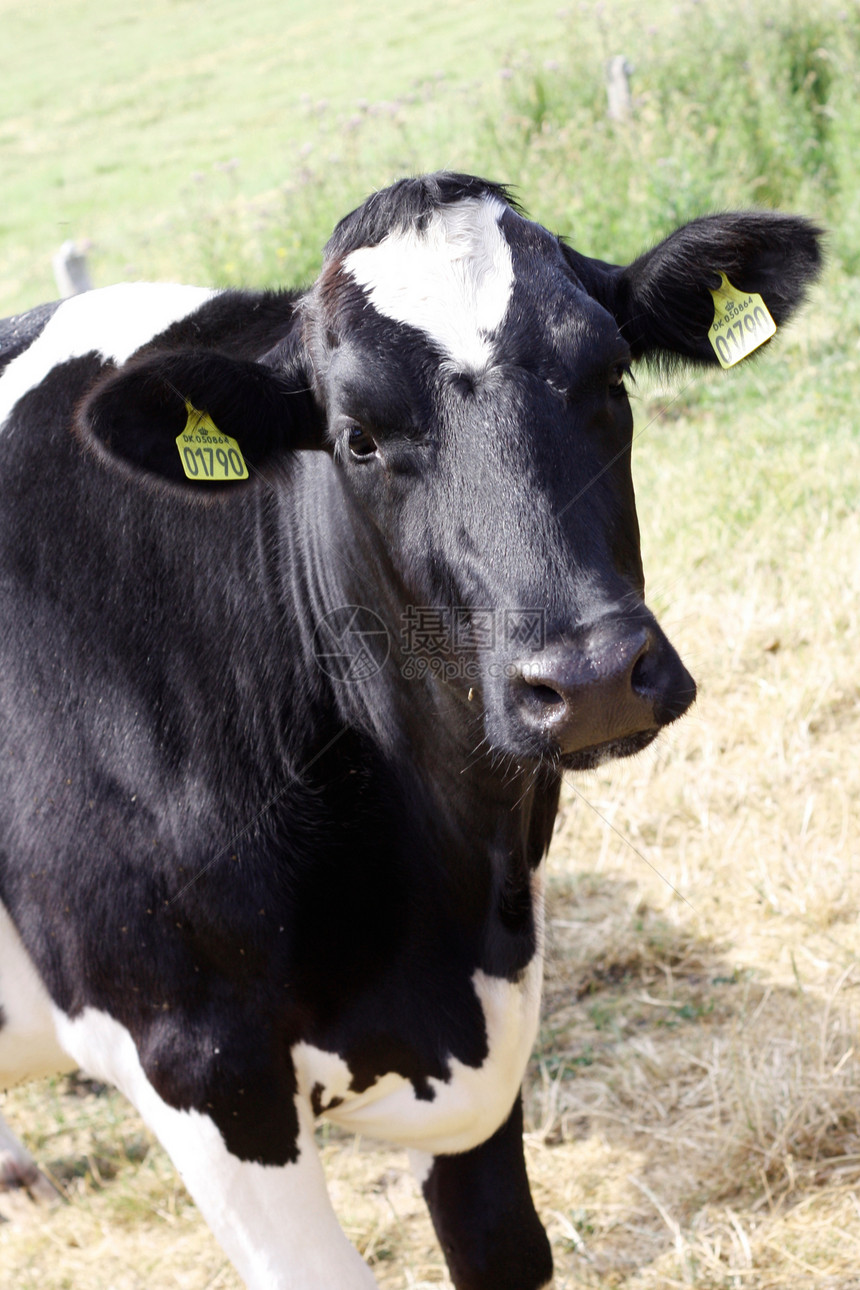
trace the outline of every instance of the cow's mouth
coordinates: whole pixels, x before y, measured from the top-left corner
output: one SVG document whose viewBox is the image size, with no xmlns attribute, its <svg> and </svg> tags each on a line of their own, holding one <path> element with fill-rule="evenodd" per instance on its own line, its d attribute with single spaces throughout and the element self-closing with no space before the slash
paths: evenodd
<svg viewBox="0 0 860 1290">
<path fill-rule="evenodd" d="M 555 754 L 552 758 L 552 763 L 557 769 L 565 771 L 581 771 L 594 770 L 606 762 L 634 756 L 652 743 L 663 728 L 656 726 L 649 729 L 562 754 Z"/>
</svg>

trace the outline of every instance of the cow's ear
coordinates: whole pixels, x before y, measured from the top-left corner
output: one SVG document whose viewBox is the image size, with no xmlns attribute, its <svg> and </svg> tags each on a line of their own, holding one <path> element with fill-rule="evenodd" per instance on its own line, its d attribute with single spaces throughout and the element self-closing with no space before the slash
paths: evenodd
<svg viewBox="0 0 860 1290">
<path fill-rule="evenodd" d="M 727 284 L 740 293 L 758 293 L 778 328 L 802 301 L 809 284 L 819 275 L 822 259 L 822 231 L 803 218 L 767 212 L 740 212 L 696 218 L 625 268 L 589 259 L 566 249 L 570 261 L 586 288 L 614 314 L 634 356 L 671 364 L 675 361 L 714 364 L 719 361 L 708 334 L 715 319 L 715 300 L 711 292 Z"/>
<path fill-rule="evenodd" d="M 211 351 L 192 350 L 156 353 L 130 362 L 103 378 L 79 407 L 76 420 L 77 433 L 100 455 L 120 463 L 134 472 L 212 494 L 221 489 L 231 491 L 258 472 L 279 464 L 297 449 L 326 448 L 324 421 L 298 362 L 287 372 L 252 361 L 239 360 Z"/>
</svg>

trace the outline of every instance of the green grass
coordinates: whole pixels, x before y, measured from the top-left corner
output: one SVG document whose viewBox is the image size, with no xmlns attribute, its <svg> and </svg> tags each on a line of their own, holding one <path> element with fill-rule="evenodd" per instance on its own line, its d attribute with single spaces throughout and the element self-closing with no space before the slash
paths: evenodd
<svg viewBox="0 0 860 1290">
<path fill-rule="evenodd" d="M 246 197 L 277 192 L 301 171 L 305 144 L 315 153 L 314 166 L 332 175 L 336 191 L 349 137 L 341 138 L 340 121 L 367 114 L 374 133 L 382 121 L 390 151 L 398 130 L 392 118 L 440 84 L 492 80 L 498 69 L 523 43 L 552 52 L 563 26 L 544 0 L 498 0 L 490 12 L 482 0 L 400 0 L 394 20 L 388 0 L 315 0 L 258 0 L 241 4 L 233 0 L 159 0 L 143 5 L 123 0 L 104 6 L 89 0 L 52 0 L 49 5 L 0 0 L 2 112 L 0 126 L 0 315 L 54 295 L 49 256 L 66 237 L 93 239 L 93 261 L 100 283 L 126 276 L 180 276 L 203 268 L 187 238 L 211 208 L 227 207 L 235 191 Z M 457 139 L 464 127 L 456 93 L 436 121 L 435 163 L 456 163 Z M 366 171 L 362 191 L 379 183 L 379 172 Z M 235 160 L 238 167 L 225 173 L 217 168 Z"/>
<path fill-rule="evenodd" d="M 65 237 L 90 238 L 97 283 L 140 277 L 267 285 L 308 281 L 334 222 L 369 191 L 405 172 L 452 166 L 515 182 L 530 212 L 590 253 L 613 259 L 629 258 L 676 223 L 710 209 L 757 205 L 799 208 L 831 226 L 831 254 L 848 273 L 860 267 L 860 209 L 856 200 L 856 141 L 860 134 L 860 10 L 828 0 L 804 6 L 797 0 L 655 2 L 644 21 L 639 7 L 623 0 L 560 10 L 546 0 L 502 0 L 490 10 L 479 0 L 404 1 L 393 16 L 387 3 L 322 0 L 312 8 L 297 3 L 172 0 L 141 7 L 122 0 L 104 10 L 89 0 L 57 0 L 48 8 L 0 0 L 4 40 L 0 63 L 4 108 L 0 129 L 0 315 L 53 295 L 49 257 Z M 606 120 L 603 66 L 618 51 L 633 61 L 634 116 L 617 126 Z"/>
</svg>

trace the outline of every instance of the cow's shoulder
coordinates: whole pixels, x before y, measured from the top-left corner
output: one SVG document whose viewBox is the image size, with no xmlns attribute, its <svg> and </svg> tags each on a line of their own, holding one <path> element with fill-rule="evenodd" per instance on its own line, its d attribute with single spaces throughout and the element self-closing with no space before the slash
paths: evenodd
<svg viewBox="0 0 860 1290">
<path fill-rule="evenodd" d="M 288 291 L 259 291 L 229 289 L 213 293 L 197 308 L 181 317 L 153 338 L 144 348 L 168 351 L 176 349 L 215 349 L 239 358 L 256 359 L 261 357 L 285 338 L 292 326 L 301 293 Z"/>
<path fill-rule="evenodd" d="M 0 373 L 14 359 L 25 352 L 38 337 L 59 306 L 61 302 L 52 302 L 40 305 L 26 312 L 0 320 Z"/>
<path fill-rule="evenodd" d="M 204 305 L 215 294 L 209 289 L 172 285 L 135 283 L 115 285 L 69 298 L 56 305 L 36 336 L 5 367 L 0 376 L 0 426 L 4 425 L 18 402 L 38 386 L 56 369 L 84 356 L 95 354 L 102 363 L 121 363 L 177 321 Z"/>
<path fill-rule="evenodd" d="M 19 325 L 28 327 L 29 343 L 20 342 L 12 358 L 14 339 L 10 339 L 10 358 L 0 370 L 0 426 L 6 422 L 18 402 L 57 369 L 75 359 L 95 354 L 103 364 L 123 365 L 132 355 L 147 351 L 197 348 L 214 350 L 243 358 L 258 358 L 279 343 L 289 331 L 296 307 L 295 293 L 232 291 L 171 284 L 125 283 L 88 292 L 34 312 L 40 317 L 27 324 L 32 315 L 23 315 Z"/>
</svg>

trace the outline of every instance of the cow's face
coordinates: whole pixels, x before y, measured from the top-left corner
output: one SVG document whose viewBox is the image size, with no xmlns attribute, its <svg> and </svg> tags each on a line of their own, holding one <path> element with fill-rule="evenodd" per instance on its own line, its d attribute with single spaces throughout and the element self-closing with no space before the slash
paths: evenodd
<svg viewBox="0 0 860 1290">
<path fill-rule="evenodd" d="M 444 175 L 405 181 L 376 195 L 339 225 L 327 248 L 321 277 L 301 301 L 287 335 L 253 362 L 210 349 L 152 348 L 100 384 L 80 410 L 79 428 L 90 443 L 133 470 L 186 486 L 175 450 L 187 399 L 238 440 L 253 471 L 307 448 L 326 450 L 322 469 L 342 541 L 357 544 L 346 564 L 358 572 L 347 590 L 375 610 L 382 604 L 396 643 L 409 614 L 448 614 L 432 623 L 446 638 L 411 643 L 438 671 L 448 699 L 462 705 L 465 730 L 480 717 L 488 750 L 580 768 L 640 749 L 693 702 L 694 683 L 644 604 L 637 521 L 630 469 L 632 418 L 625 387 L 630 361 L 717 363 L 708 335 L 722 273 L 737 288 L 762 295 L 777 325 L 790 315 L 819 266 L 818 232 L 801 219 L 762 213 L 714 216 L 692 222 L 626 268 L 590 260 L 518 214 L 502 190 L 468 177 Z"/>
<path fill-rule="evenodd" d="M 403 649 L 425 650 L 427 666 L 483 708 L 489 745 L 521 757 L 554 757 L 569 766 L 593 765 L 602 755 L 634 752 L 692 703 L 695 685 L 643 603 L 643 580 L 630 460 L 632 416 L 625 386 L 632 355 L 613 315 L 584 288 L 556 239 L 491 194 L 462 199 L 433 212 L 421 228 L 390 233 L 379 243 L 330 256 L 307 308 L 307 335 L 317 397 L 325 409 L 337 467 L 362 516 L 393 556 L 416 631 L 400 634 Z M 441 637 L 419 632 L 422 612 L 433 623 L 433 608 L 446 607 Z"/>
</svg>

